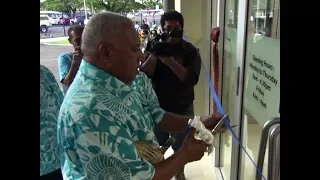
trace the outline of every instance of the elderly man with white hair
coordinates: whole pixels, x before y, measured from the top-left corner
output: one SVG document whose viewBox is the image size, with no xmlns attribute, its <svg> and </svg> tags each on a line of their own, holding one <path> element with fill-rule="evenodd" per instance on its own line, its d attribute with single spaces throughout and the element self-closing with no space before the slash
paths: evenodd
<svg viewBox="0 0 320 180">
<path fill-rule="evenodd" d="M 81 49 L 84 57 L 77 74 L 67 94 L 61 107 L 58 123 L 58 141 L 62 151 L 63 171 L 64 179 L 81 180 L 79 179 L 98 180 L 106 179 L 131 180 L 170 179 L 187 163 L 201 159 L 207 147 L 203 142 L 194 139 L 194 129 L 191 130 L 180 151 L 169 158 L 158 163 L 153 163 L 143 158 L 136 147 L 138 140 L 150 144 L 151 149 L 159 146 L 153 131 L 156 122 L 163 131 L 174 132 L 182 132 L 186 130 L 189 119 L 194 117 L 182 116 L 167 112 L 161 109 L 150 81 L 144 73 L 138 71 L 139 61 L 144 59 L 140 49 L 140 41 L 131 20 L 122 16 L 107 12 L 96 14 L 90 19 L 83 32 Z M 212 129 L 222 117 L 211 115 L 200 118 L 207 128 Z"/>
</svg>

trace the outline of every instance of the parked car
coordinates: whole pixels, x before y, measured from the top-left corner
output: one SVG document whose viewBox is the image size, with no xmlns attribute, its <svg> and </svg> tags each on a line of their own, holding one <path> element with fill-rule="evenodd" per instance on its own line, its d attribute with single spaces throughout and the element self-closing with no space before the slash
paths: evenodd
<svg viewBox="0 0 320 180">
<path fill-rule="evenodd" d="M 131 13 L 128 13 L 127 16 L 127 18 L 131 19 L 135 18 L 135 15 Z"/>
<path fill-rule="evenodd" d="M 53 11 L 40 11 L 40 15 L 46 15 L 48 16 L 50 21 L 52 25 L 58 24 L 59 20 L 59 16 L 60 18 L 62 13 L 61 12 Z"/>
<path fill-rule="evenodd" d="M 163 9 L 162 11 L 161 9 L 160 11 L 155 13 L 155 15 L 163 15 L 164 13 Z"/>
<path fill-rule="evenodd" d="M 84 25 L 85 17 L 83 16 L 76 16 L 75 18 L 71 20 L 71 24 L 75 24 Z"/>
<path fill-rule="evenodd" d="M 41 33 L 45 33 L 49 30 L 47 29 L 53 25 L 51 23 L 48 15 L 40 15 L 40 31 Z"/>
</svg>

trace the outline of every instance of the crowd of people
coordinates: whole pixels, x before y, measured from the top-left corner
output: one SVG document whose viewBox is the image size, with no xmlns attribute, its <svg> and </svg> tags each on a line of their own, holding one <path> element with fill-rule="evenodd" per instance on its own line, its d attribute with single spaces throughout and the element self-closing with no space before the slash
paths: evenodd
<svg viewBox="0 0 320 180">
<path fill-rule="evenodd" d="M 143 40 L 146 36 L 147 36 L 153 33 L 154 35 L 155 33 L 160 35 L 162 33 L 162 29 L 159 27 L 158 26 L 154 20 L 153 22 L 152 20 L 151 25 L 148 21 L 146 17 L 145 20 L 144 18 L 139 26 L 139 22 L 135 21 L 134 23 L 134 27 L 135 29 Z"/>
<path fill-rule="evenodd" d="M 169 38 L 168 43 L 178 44 L 180 48 L 177 56 L 169 57 L 158 57 L 147 52 L 142 53 L 140 47 L 140 41 L 137 30 L 130 19 L 110 12 L 102 12 L 94 15 L 85 27 L 74 25 L 68 31 L 69 41 L 75 51 L 64 53 L 58 57 L 58 62 L 60 82 L 63 86 L 63 93 L 60 89 L 52 73 L 44 66 L 40 64 L 40 179 L 45 180 L 80 180 L 85 179 L 92 180 L 115 179 L 132 180 L 156 180 L 170 179 L 174 177 L 179 180 L 185 179 L 184 166 L 188 163 L 200 160 L 203 156 L 207 148 L 207 144 L 194 138 L 195 129 L 186 134 L 188 120 L 194 118 L 194 87 L 198 82 L 201 66 L 201 58 L 197 48 L 182 38 Z M 161 31 L 168 32 L 174 30 L 183 31 L 184 23 L 183 17 L 178 11 L 168 11 L 161 16 Z M 157 150 L 167 142 L 170 136 L 174 137 L 176 141 L 172 146 L 174 154 L 165 160 L 162 155 L 158 161 L 149 160 L 155 157 Z M 223 115 L 212 114 L 200 117 L 207 129 L 213 129 Z M 148 159 L 144 154 L 148 150 Z"/>
</svg>

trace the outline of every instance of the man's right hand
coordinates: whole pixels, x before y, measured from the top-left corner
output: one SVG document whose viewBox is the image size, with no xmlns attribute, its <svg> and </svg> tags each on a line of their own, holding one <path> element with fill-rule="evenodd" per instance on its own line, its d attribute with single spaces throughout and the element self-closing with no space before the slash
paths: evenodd
<svg viewBox="0 0 320 180">
<path fill-rule="evenodd" d="M 192 128 L 186 138 L 182 146 L 178 152 L 171 156 L 167 159 L 159 163 L 154 165 L 155 169 L 156 169 L 155 174 L 152 180 L 157 180 L 170 179 L 175 175 L 176 175 L 179 170 L 183 169 L 183 168 L 187 163 L 200 160 L 204 155 L 204 153 L 207 149 L 207 145 L 202 141 L 196 140 L 194 137 L 196 130 Z"/>
<path fill-rule="evenodd" d="M 81 61 L 83 57 L 83 55 L 81 51 L 82 50 L 75 50 L 73 53 L 73 58 L 72 63 L 74 63 L 78 65 L 80 65 Z"/>
<path fill-rule="evenodd" d="M 207 149 L 208 145 L 204 142 L 200 140 L 196 140 L 194 137 L 194 135 L 196 131 L 194 128 L 192 128 L 187 136 L 181 149 L 180 150 L 186 157 L 189 163 L 190 162 L 197 161 L 201 159 L 204 155 L 204 153 Z"/>
<path fill-rule="evenodd" d="M 72 60 L 70 69 L 68 73 L 64 79 L 63 78 L 63 83 L 68 89 L 69 87 L 73 81 L 79 69 L 79 67 L 81 63 L 83 57 L 83 53 L 81 52 L 80 47 L 74 50 Z"/>
</svg>

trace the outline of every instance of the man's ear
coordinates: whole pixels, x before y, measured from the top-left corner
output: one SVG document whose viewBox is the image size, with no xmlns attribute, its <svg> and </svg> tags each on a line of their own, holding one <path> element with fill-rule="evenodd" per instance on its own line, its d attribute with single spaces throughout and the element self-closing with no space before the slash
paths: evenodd
<svg viewBox="0 0 320 180">
<path fill-rule="evenodd" d="M 104 61 L 109 61 L 107 60 L 111 58 L 109 58 L 111 55 L 111 46 L 109 46 L 105 44 L 103 44 L 103 43 L 99 45 L 99 54 L 100 58 L 106 60 Z"/>
<path fill-rule="evenodd" d="M 72 44 L 71 41 L 71 40 L 72 39 L 68 38 L 69 43 Z"/>
</svg>

